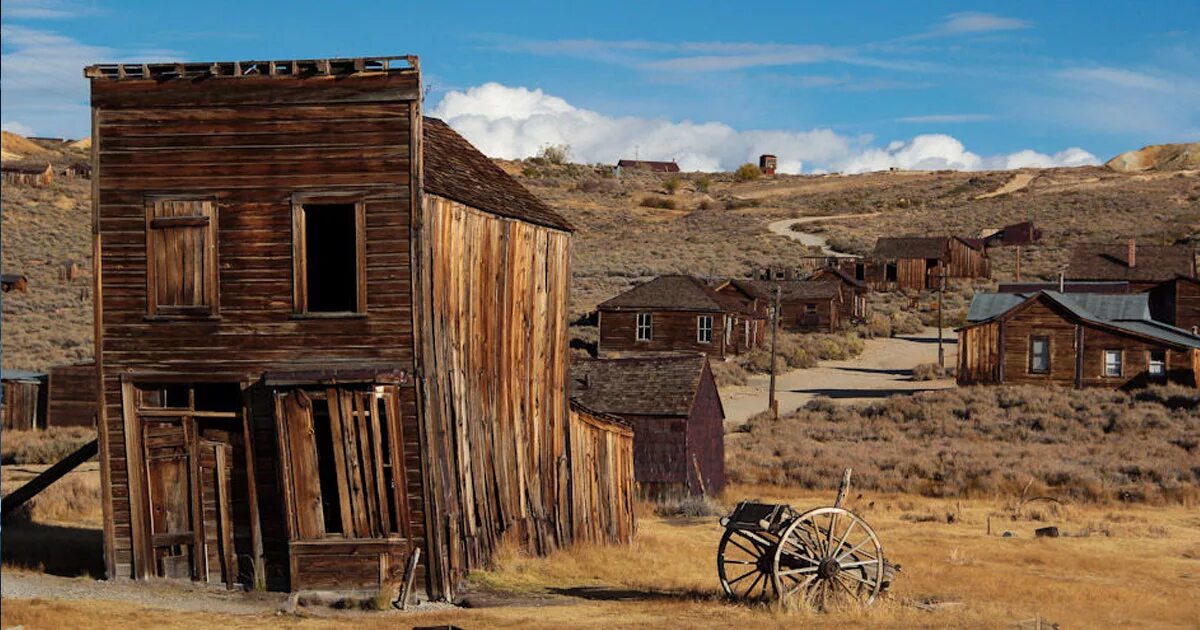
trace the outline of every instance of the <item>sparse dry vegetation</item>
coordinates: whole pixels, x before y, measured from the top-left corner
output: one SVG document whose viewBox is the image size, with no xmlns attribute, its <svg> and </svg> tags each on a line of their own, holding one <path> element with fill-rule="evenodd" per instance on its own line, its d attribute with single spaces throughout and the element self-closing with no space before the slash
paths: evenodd
<svg viewBox="0 0 1200 630">
<path fill-rule="evenodd" d="M 1024 387 L 967 387 L 893 398 L 865 406 L 812 405 L 778 421 L 752 420 L 747 427 L 748 434 L 727 445 L 729 474 L 736 482 L 832 489 L 838 480 L 827 473 L 841 462 L 854 462 L 856 486 L 876 491 L 911 493 L 937 497 L 989 497 L 1017 493 L 1032 483 L 1031 493 L 1075 500 L 1197 504 L 1200 500 L 1200 391 L 1178 387 L 1157 387 L 1128 394 L 1114 391 Z"/>
<path fill-rule="evenodd" d="M 44 430 L 21 431 L 11 430 L 4 431 L 3 438 L 0 442 L 0 463 L 7 465 L 50 464 L 56 463 L 96 437 L 95 429 L 78 427 L 51 427 Z"/>
</svg>

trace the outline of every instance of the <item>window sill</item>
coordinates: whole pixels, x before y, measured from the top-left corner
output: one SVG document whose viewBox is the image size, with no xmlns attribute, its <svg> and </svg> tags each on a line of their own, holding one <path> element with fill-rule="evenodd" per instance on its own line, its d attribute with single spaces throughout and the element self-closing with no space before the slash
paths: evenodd
<svg viewBox="0 0 1200 630">
<path fill-rule="evenodd" d="M 318 312 L 316 313 L 292 313 L 289 318 L 295 320 L 316 319 L 363 319 L 367 318 L 367 313 L 351 312 Z"/>
<path fill-rule="evenodd" d="M 158 315 L 147 315 L 143 316 L 143 321 L 150 322 L 219 322 L 222 318 L 218 315 L 188 315 L 184 314 L 172 315 L 167 315 L 162 314 Z"/>
</svg>

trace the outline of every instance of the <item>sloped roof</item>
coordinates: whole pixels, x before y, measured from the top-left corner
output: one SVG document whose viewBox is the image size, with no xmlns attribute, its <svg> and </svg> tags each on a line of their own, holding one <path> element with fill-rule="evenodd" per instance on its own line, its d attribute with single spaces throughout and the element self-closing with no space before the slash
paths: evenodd
<svg viewBox="0 0 1200 630">
<path fill-rule="evenodd" d="M 603 413 L 623 415 L 689 415 L 707 365 L 707 358 L 701 354 L 678 354 L 674 355 L 605 359 L 591 359 L 577 358 L 572 361 L 570 379 L 572 399 L 587 407 Z"/>
<path fill-rule="evenodd" d="M 1129 282 L 1125 281 L 1066 281 L 1061 284 L 1061 292 L 1068 293 L 1102 293 L 1117 294 L 1130 292 Z M 1024 293 L 1031 294 L 1043 290 L 1051 291 L 1059 290 L 1060 286 L 1059 282 L 1013 282 L 1011 283 L 999 283 L 997 292 L 1004 293 Z"/>
<path fill-rule="evenodd" d="M 1193 276 L 1195 271 L 1195 251 L 1188 245 L 1158 245 L 1136 244 L 1136 255 L 1135 266 L 1128 265 L 1129 247 L 1127 243 L 1080 243 L 1072 249 L 1066 273 L 1068 279 L 1087 280 L 1161 281 L 1172 278 L 1176 275 Z"/>
<path fill-rule="evenodd" d="M 816 281 L 832 281 L 833 279 L 823 280 L 817 276 L 831 273 L 846 284 L 857 288 L 864 289 L 867 285 L 863 282 L 858 280 L 848 273 L 838 267 L 826 266 L 816 271 L 810 276 L 809 280 Z"/>
<path fill-rule="evenodd" d="M 41 174 L 51 168 L 50 163 L 42 161 L 20 160 L 22 161 L 8 161 L 0 163 L 0 170 L 10 172 L 32 174 Z"/>
<path fill-rule="evenodd" d="M 566 231 L 573 229 L 567 221 L 500 168 L 448 125 L 439 119 L 426 117 L 424 121 L 424 163 L 425 169 L 424 188 L 427 192 L 453 200 L 486 212 Z"/>
<path fill-rule="evenodd" d="M 697 278 L 685 275 L 664 275 L 639 285 L 598 305 L 597 309 L 604 310 L 651 309 L 662 310 L 724 311 L 728 309 L 728 299 L 721 296 L 713 289 Z"/>
<path fill-rule="evenodd" d="M 871 256 L 880 259 L 923 258 L 939 258 L 946 254 L 948 246 L 948 238 L 943 236 L 934 237 L 924 236 L 901 236 L 897 237 L 882 237 L 878 239 Z"/>
<path fill-rule="evenodd" d="M 779 285 L 781 289 L 780 299 L 784 302 L 801 300 L 836 299 L 840 294 L 840 288 L 838 283 L 819 280 L 786 280 L 770 281 L 754 280 L 750 283 L 757 285 L 760 291 L 767 296 L 774 296 L 774 285 Z"/>
<path fill-rule="evenodd" d="M 1200 348 L 1200 336 L 1196 336 L 1187 331 L 1151 319 L 1147 294 L 1110 294 L 1060 293 L 1056 291 L 1040 291 L 1032 294 L 1014 293 L 981 293 L 974 296 L 967 315 L 968 322 L 975 324 L 998 318 L 1031 299 L 1042 295 L 1081 320 L 1114 328 L 1168 343 L 1193 348 Z"/>
<path fill-rule="evenodd" d="M 619 168 L 648 170 L 654 172 L 680 172 L 680 169 L 675 161 L 656 161 L 636 160 L 620 159 L 617 164 Z"/>
</svg>

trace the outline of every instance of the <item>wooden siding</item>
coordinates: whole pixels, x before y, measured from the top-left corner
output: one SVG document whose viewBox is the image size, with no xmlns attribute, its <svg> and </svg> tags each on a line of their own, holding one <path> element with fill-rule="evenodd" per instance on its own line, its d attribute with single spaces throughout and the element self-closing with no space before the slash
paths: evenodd
<svg viewBox="0 0 1200 630">
<path fill-rule="evenodd" d="M 1000 382 L 1000 360 L 1001 356 L 1000 339 L 1000 324 L 996 322 L 989 322 L 978 325 L 965 327 L 958 334 L 959 362 L 956 376 L 958 385 L 985 384 L 994 384 Z"/>
<path fill-rule="evenodd" d="M 821 299 L 782 301 L 781 306 L 780 329 L 791 332 L 814 332 L 831 333 L 839 330 L 841 318 L 838 299 Z M 814 309 L 813 313 L 808 312 L 810 307 Z"/>
<path fill-rule="evenodd" d="M 423 233 L 419 255 L 424 386 L 425 466 L 428 484 L 430 579 L 434 593 L 450 596 L 469 570 L 485 565 L 503 536 L 511 536 L 529 552 L 546 553 L 570 542 L 570 521 L 567 483 L 567 333 L 570 239 L 569 233 L 493 216 L 441 197 L 426 194 L 420 226 Z"/>
<path fill-rule="evenodd" d="M 724 411 L 710 367 L 706 362 L 687 423 L 687 443 L 689 464 L 686 484 L 693 494 L 705 493 L 714 496 L 719 496 L 725 486 Z"/>
<path fill-rule="evenodd" d="M 1076 325 L 1066 319 L 1059 309 L 1042 302 L 1036 302 L 1025 307 L 1013 317 L 1004 321 L 1002 336 L 1002 382 L 1012 384 L 1054 383 L 1059 385 L 1074 386 L 1076 371 Z M 1045 337 L 1049 343 L 1050 366 L 1047 373 L 1032 373 L 1029 369 L 1030 338 L 1035 337 Z"/>
<path fill-rule="evenodd" d="M 72 426 L 95 427 L 98 402 L 96 368 L 95 363 L 50 367 L 48 379 L 48 403 L 47 426 Z"/>
<path fill-rule="evenodd" d="M 985 278 L 990 277 L 990 266 L 988 257 L 984 251 L 971 247 L 957 238 L 950 238 L 945 262 L 946 274 L 948 278 Z"/>
<path fill-rule="evenodd" d="M 235 382 L 254 378 L 266 371 L 308 365 L 380 366 L 412 371 L 414 362 L 409 234 L 412 206 L 413 138 L 421 132 L 415 73 L 364 77 L 254 78 L 173 83 L 168 90 L 155 81 L 93 81 L 93 207 L 95 218 L 97 355 L 102 381 L 100 436 L 106 522 L 106 562 L 110 577 L 134 575 L 127 449 L 121 379 L 162 374 L 203 379 L 216 372 Z M 355 192 L 365 200 L 367 315 L 340 319 L 299 319 L 292 316 L 291 196 L 306 192 Z M 154 194 L 197 194 L 215 198 L 220 307 L 215 316 L 164 321 L 148 320 L 145 199 Z M 416 397 L 411 385 L 400 393 L 406 436 L 417 453 Z M 413 515 L 422 514 L 419 469 L 409 470 Z M 255 444 L 270 455 L 274 438 L 268 426 Z M 277 488 L 261 487 L 264 497 L 278 497 Z"/>
<path fill-rule="evenodd" d="M 570 482 L 572 538 L 574 542 L 623 544 L 631 542 L 635 529 L 634 492 L 634 433 L 632 429 L 611 417 L 597 413 L 572 403 L 569 417 Z"/>
<path fill-rule="evenodd" d="M 600 353 L 621 353 L 683 351 L 691 351 L 703 353 L 711 357 L 724 357 L 726 352 L 724 313 L 717 311 L 708 312 L 692 311 L 667 311 L 601 310 L 599 314 L 600 337 L 598 347 Z M 652 316 L 651 340 L 646 341 L 635 340 L 637 312 L 650 312 Z M 698 342 L 697 328 L 699 315 L 707 315 L 713 317 L 713 330 L 711 343 Z"/>
<path fill-rule="evenodd" d="M 45 398 L 46 388 L 44 382 L 22 381 L 3 381 L 3 393 L 2 418 L 0 418 L 0 428 L 14 430 L 29 430 L 45 428 Z"/>
</svg>

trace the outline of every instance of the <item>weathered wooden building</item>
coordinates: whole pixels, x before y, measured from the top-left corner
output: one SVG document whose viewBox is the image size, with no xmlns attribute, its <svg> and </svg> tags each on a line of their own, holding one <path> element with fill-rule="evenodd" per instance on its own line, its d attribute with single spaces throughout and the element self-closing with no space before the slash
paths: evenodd
<svg viewBox="0 0 1200 630">
<path fill-rule="evenodd" d="M 2 387 L 0 406 L 0 428 L 15 430 L 32 430 L 45 428 L 47 402 L 46 373 L 5 369 L 0 374 L 0 383 Z"/>
<path fill-rule="evenodd" d="M 767 337 L 767 327 L 769 319 L 770 297 L 763 294 L 760 288 L 754 283 L 739 279 L 717 281 L 713 287 L 733 316 L 727 317 L 725 339 L 734 354 L 740 354 L 765 345 Z"/>
<path fill-rule="evenodd" d="M 584 444 L 570 442 L 582 414 L 569 412 L 567 396 L 567 324 L 571 227 L 447 126 L 421 115 L 421 83 L 416 57 L 375 58 L 91 66 L 94 238 L 94 285 L 105 561 L 110 577 L 171 577 L 291 590 L 384 591 L 395 585 L 414 550 L 423 550 L 417 578 L 433 597 L 452 597 L 468 571 L 485 564 L 503 537 L 539 554 L 570 543 L 588 521 L 576 475 L 600 475 Z"/>
<path fill-rule="evenodd" d="M 1161 282 L 1147 290 L 1149 296 L 1151 314 L 1154 319 L 1195 333 L 1200 327 L 1200 279 L 1193 276 L 1177 275 L 1172 278 Z"/>
<path fill-rule="evenodd" d="M 767 299 L 774 300 L 775 286 L 780 288 L 780 303 L 779 326 L 781 330 L 804 333 L 811 332 L 831 333 L 840 330 L 842 326 L 843 303 L 846 298 L 841 283 L 818 280 L 782 280 L 780 281 L 752 281 L 748 284 L 756 287 L 760 295 Z"/>
<path fill-rule="evenodd" d="M 572 399 L 583 405 L 623 419 L 633 427 L 635 475 L 641 494 L 651 497 L 706 493 L 718 495 L 725 484 L 723 431 L 724 410 L 706 357 L 701 354 L 678 354 L 662 356 L 609 359 L 574 359 L 571 368 Z"/>
<path fill-rule="evenodd" d="M 620 159 L 617 164 L 617 170 L 637 170 L 661 173 L 679 173 L 680 169 L 678 165 L 675 161 L 658 161 L 640 160 Z"/>
<path fill-rule="evenodd" d="M 95 362 L 88 362 L 76 364 L 49 367 L 47 382 L 48 393 L 46 427 L 65 427 L 70 426 L 95 427 L 99 400 L 97 388 L 98 384 Z"/>
<path fill-rule="evenodd" d="M 635 353 L 685 351 L 700 352 L 713 357 L 723 358 L 759 343 L 762 316 L 743 306 L 739 299 L 729 294 L 722 294 L 695 277 L 683 275 L 664 275 L 639 285 L 598 305 L 599 333 L 598 351 L 603 355 Z"/>
<path fill-rule="evenodd" d="M 1133 291 L 1146 291 L 1161 283 L 1173 280 L 1176 276 L 1196 277 L 1196 253 L 1193 247 L 1186 245 L 1149 245 L 1130 239 L 1125 243 L 1080 243 L 1072 248 L 1065 276 L 1068 281 L 1113 281 L 1128 282 Z"/>
<path fill-rule="evenodd" d="M 902 236 L 879 238 L 871 254 L 863 264 L 861 272 L 856 271 L 856 278 L 865 282 L 874 290 L 924 290 L 938 287 L 943 274 L 946 278 L 985 278 L 990 276 L 990 265 L 986 249 L 980 240 L 953 236 Z"/>
<path fill-rule="evenodd" d="M 24 185 L 44 187 L 52 183 L 54 175 L 54 170 L 51 164 L 43 162 L 26 161 L 0 162 L 0 176 L 6 184 Z"/>
<path fill-rule="evenodd" d="M 840 267 L 828 266 L 819 269 L 809 276 L 808 280 L 812 281 L 833 283 L 840 286 L 841 292 L 839 304 L 840 317 L 842 321 L 853 322 L 865 320 L 867 313 L 867 300 L 866 295 L 870 290 L 866 283 Z"/>
<path fill-rule="evenodd" d="M 995 247 L 1026 246 L 1035 244 L 1041 241 L 1044 232 L 1031 221 L 1026 221 L 997 228 L 992 228 L 981 231 L 979 238 L 989 247 Z"/>
<path fill-rule="evenodd" d="M 1041 291 L 1031 294 L 976 294 L 968 311 L 968 324 L 958 331 L 959 364 L 957 374 L 958 384 L 1051 384 L 1077 387 L 1129 388 L 1157 382 L 1176 382 L 1196 387 L 1200 373 L 1200 336 L 1151 319 L 1147 294 L 1096 294 Z"/>
</svg>

